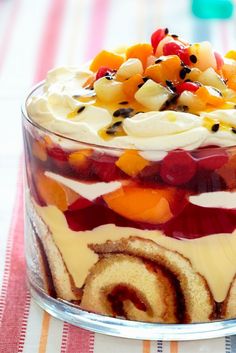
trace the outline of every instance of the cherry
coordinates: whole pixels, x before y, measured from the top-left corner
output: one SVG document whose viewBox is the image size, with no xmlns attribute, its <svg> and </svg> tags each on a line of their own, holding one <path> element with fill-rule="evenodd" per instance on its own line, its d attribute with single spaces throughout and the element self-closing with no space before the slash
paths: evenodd
<svg viewBox="0 0 236 353">
<path fill-rule="evenodd" d="M 151 36 L 151 42 L 153 49 L 154 54 L 155 54 L 157 47 L 160 42 L 163 38 L 165 38 L 168 33 L 168 29 L 166 28 L 159 28 L 161 29 L 157 29 Z"/>
<path fill-rule="evenodd" d="M 199 87 L 199 84 L 198 84 L 194 82 L 184 82 L 182 83 L 181 83 L 177 85 L 176 86 L 176 91 L 179 95 L 184 91 L 188 91 L 193 92 L 193 93 L 197 91 Z"/>
<path fill-rule="evenodd" d="M 214 52 L 214 55 L 216 60 L 217 66 L 217 70 L 221 70 L 221 69 L 224 64 L 224 60 L 222 56 L 217 52 Z"/>
<path fill-rule="evenodd" d="M 191 180 L 194 175 L 195 175 L 196 171 L 196 162 L 188 152 L 182 150 L 170 151 L 167 156 L 163 160 L 161 165 L 160 174 L 163 181 L 169 184 L 174 185 L 179 185 L 184 184 Z"/>
<path fill-rule="evenodd" d="M 190 64 L 190 60 L 189 55 L 188 48 L 185 47 L 180 43 L 176 41 L 172 41 L 167 43 L 163 46 L 163 54 L 167 56 L 168 55 L 177 55 L 184 63 L 184 64 L 188 65 Z"/>
<path fill-rule="evenodd" d="M 112 73 L 114 71 L 108 67 L 105 66 L 101 66 L 98 70 L 96 76 L 96 80 L 97 80 L 107 75 Z"/>
<path fill-rule="evenodd" d="M 206 169 L 207 170 L 214 170 L 218 169 L 228 162 L 228 156 L 226 152 L 226 151 L 217 149 L 216 147 L 215 149 L 200 149 L 192 153 L 193 155 L 197 160 L 198 168 Z"/>
</svg>

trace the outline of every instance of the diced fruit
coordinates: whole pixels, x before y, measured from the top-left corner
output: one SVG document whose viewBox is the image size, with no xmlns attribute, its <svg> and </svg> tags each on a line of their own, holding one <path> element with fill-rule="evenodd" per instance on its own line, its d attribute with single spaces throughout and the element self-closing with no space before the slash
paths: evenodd
<svg viewBox="0 0 236 353">
<path fill-rule="evenodd" d="M 167 57 L 161 57 L 159 58 L 160 62 L 156 64 L 149 66 L 145 71 L 145 76 L 146 76 L 157 82 L 160 82 L 164 84 L 165 84 L 167 79 L 173 82 L 178 82 L 179 80 L 179 73 L 181 69 L 181 62 L 180 58 L 176 55 L 171 55 Z"/>
<path fill-rule="evenodd" d="M 48 155 L 52 158 L 57 161 L 66 162 L 68 159 L 68 153 L 67 153 L 62 149 L 59 147 L 50 147 L 52 148 L 48 148 L 47 151 Z"/>
<path fill-rule="evenodd" d="M 112 71 L 109 67 L 105 66 L 103 66 L 99 68 L 96 75 L 96 80 L 97 80 L 107 75 L 112 73 L 113 69 Z"/>
<path fill-rule="evenodd" d="M 162 39 L 159 43 L 157 47 L 156 52 L 154 54 L 158 57 L 162 56 L 163 54 L 163 47 L 166 43 L 170 42 L 174 42 L 174 39 L 170 36 L 168 35 Z"/>
<path fill-rule="evenodd" d="M 219 106 L 223 104 L 224 103 L 224 99 L 221 94 L 218 90 L 210 86 L 201 86 L 196 92 L 197 97 L 207 104 L 209 104 L 215 106 Z"/>
<path fill-rule="evenodd" d="M 75 211 L 86 208 L 92 205 L 94 203 L 90 201 L 80 196 L 79 196 L 74 202 L 69 205 L 68 210 L 71 211 Z"/>
<path fill-rule="evenodd" d="M 90 70 L 94 72 L 97 72 L 101 66 L 106 66 L 113 70 L 117 70 L 121 65 L 124 61 L 124 57 L 115 53 L 104 50 L 99 53 L 98 53 L 96 57 L 95 57 L 90 65 Z"/>
<path fill-rule="evenodd" d="M 177 41 L 172 41 L 174 42 L 169 42 L 164 45 L 163 48 L 163 54 L 166 55 L 176 55 L 185 63 L 183 64 L 189 65 L 190 63 L 189 54 L 189 50 L 180 43 Z"/>
<path fill-rule="evenodd" d="M 158 45 L 162 39 L 163 39 L 167 36 L 168 32 L 168 29 L 166 28 L 161 28 L 157 30 L 151 35 L 151 43 L 153 48 L 153 52 L 155 53 Z"/>
<path fill-rule="evenodd" d="M 109 80 L 105 77 L 102 77 L 94 83 L 94 89 L 98 98 L 102 101 L 107 103 L 112 102 L 119 102 L 125 100 L 125 95 L 123 91 L 123 86 L 122 82 L 117 81 L 112 79 L 113 80 Z"/>
<path fill-rule="evenodd" d="M 128 79 L 137 74 L 143 75 L 143 68 L 142 64 L 140 60 L 136 58 L 130 58 L 121 65 L 116 74 L 118 79 L 120 78 L 123 79 Z"/>
<path fill-rule="evenodd" d="M 86 81 L 83 83 L 82 87 L 85 88 L 90 88 L 92 87 L 94 82 L 96 79 L 95 75 L 93 73 L 92 75 L 88 77 Z"/>
<path fill-rule="evenodd" d="M 218 169 L 228 162 L 228 157 L 227 152 L 221 149 L 215 148 L 210 149 L 208 148 L 206 149 L 199 149 L 192 153 L 192 154 L 196 160 L 197 159 L 198 168 L 201 168 L 209 170 L 214 170 Z"/>
<path fill-rule="evenodd" d="M 153 49 L 151 45 L 147 43 L 143 43 L 138 44 L 128 47 L 126 51 L 126 55 L 127 59 L 132 58 L 136 58 L 140 60 L 142 62 L 143 68 L 146 68 L 147 62 L 147 58 L 153 53 Z"/>
<path fill-rule="evenodd" d="M 236 50 L 231 50 L 226 53 L 225 58 L 236 60 Z"/>
<path fill-rule="evenodd" d="M 185 90 L 185 91 L 181 93 L 180 97 L 178 99 L 178 105 L 182 106 L 186 106 L 189 112 L 195 113 L 200 111 L 204 110 L 206 104 L 193 93 Z"/>
<path fill-rule="evenodd" d="M 134 150 L 126 150 L 121 156 L 116 163 L 116 164 L 122 171 L 131 176 L 134 177 L 140 173 L 144 168 L 150 164 L 150 162 L 146 160 L 141 156 L 140 156 L 138 152 Z"/>
<path fill-rule="evenodd" d="M 201 70 L 197 69 L 199 68 L 193 67 L 190 72 L 186 73 L 185 80 L 190 80 L 194 82 L 194 81 L 198 81 L 198 78 L 201 73 Z"/>
<path fill-rule="evenodd" d="M 222 69 L 223 75 L 225 79 L 229 79 L 234 75 L 236 75 L 236 60 L 230 59 L 225 59 L 224 64 L 222 67 Z"/>
<path fill-rule="evenodd" d="M 217 70 L 219 70 L 219 72 L 222 68 L 224 64 L 224 60 L 222 56 L 217 52 L 214 52 L 215 58 L 216 60 Z"/>
<path fill-rule="evenodd" d="M 125 94 L 128 98 L 133 99 L 135 95 L 139 88 L 138 86 L 141 84 L 143 84 L 143 80 L 142 75 L 138 74 L 136 74 L 123 82 L 123 90 Z"/>
<path fill-rule="evenodd" d="M 176 91 L 179 95 L 180 94 L 185 91 L 189 91 L 194 93 L 197 89 L 198 91 L 199 85 L 197 83 L 191 82 L 184 82 L 182 83 L 181 83 L 177 85 L 176 86 Z"/>
<path fill-rule="evenodd" d="M 104 195 L 103 198 L 107 204 L 112 210 L 126 218 L 136 221 L 149 223 L 156 224 L 164 223 L 171 219 L 173 215 L 170 208 L 170 204 L 174 201 L 175 193 L 175 189 L 169 188 L 158 189 L 146 188 L 135 186 L 125 186 L 118 190 L 108 194 Z"/>
<path fill-rule="evenodd" d="M 32 152 L 35 157 L 44 162 L 47 160 L 47 155 L 45 143 L 42 139 L 42 141 L 34 141 L 32 147 Z"/>
<path fill-rule="evenodd" d="M 236 74 L 234 75 L 233 75 L 228 79 L 227 84 L 228 87 L 236 91 Z"/>
<path fill-rule="evenodd" d="M 213 68 L 208 68 L 208 69 L 201 73 L 198 78 L 198 81 L 205 85 L 211 86 L 217 88 L 215 89 L 219 89 L 221 91 L 225 90 L 227 87 L 222 78 L 217 74 Z"/>
<path fill-rule="evenodd" d="M 160 174 L 163 181 L 171 185 L 180 185 L 184 184 L 188 182 L 192 179 L 196 172 L 196 162 L 188 152 L 180 150 L 179 151 L 175 151 L 169 152 L 167 156 L 163 160 L 161 165 Z"/>
<path fill-rule="evenodd" d="M 70 153 L 68 160 L 73 169 L 80 171 L 82 169 L 83 169 L 87 168 L 89 163 L 89 158 L 87 157 L 91 156 L 92 152 L 92 150 L 90 149 L 85 149 L 81 150 Z"/>
<path fill-rule="evenodd" d="M 216 70 L 217 66 L 216 59 L 211 45 L 209 42 L 205 41 L 206 42 L 197 43 L 192 45 L 189 49 L 190 53 L 188 54 L 196 56 L 197 60 L 197 62 L 196 63 L 192 63 L 192 65 L 198 68 L 203 71 L 210 67 L 211 67 Z"/>
<path fill-rule="evenodd" d="M 123 175 L 123 174 L 120 169 L 116 166 L 117 157 L 107 155 L 103 154 L 105 155 L 100 154 L 102 155 L 98 155 L 93 159 L 91 167 L 94 173 L 94 174 L 98 176 L 101 181 L 108 182 L 114 180 L 120 179 Z"/>
<path fill-rule="evenodd" d="M 161 109 L 161 108 L 172 95 L 170 91 L 166 88 L 150 79 L 135 93 L 135 98 L 139 103 L 152 110 L 157 110 Z"/>
<path fill-rule="evenodd" d="M 236 188 L 236 153 L 234 153 L 229 159 L 227 163 L 217 170 L 217 173 L 224 179 L 226 183 L 228 188 L 231 189 L 231 190 Z M 235 150 L 234 152 L 236 152 Z"/>
<path fill-rule="evenodd" d="M 66 193 L 63 187 L 57 182 L 47 177 L 42 173 L 38 172 L 35 176 L 36 184 L 38 192 L 40 196 L 47 205 L 53 205 L 57 207 L 63 212 L 68 208 Z"/>
</svg>

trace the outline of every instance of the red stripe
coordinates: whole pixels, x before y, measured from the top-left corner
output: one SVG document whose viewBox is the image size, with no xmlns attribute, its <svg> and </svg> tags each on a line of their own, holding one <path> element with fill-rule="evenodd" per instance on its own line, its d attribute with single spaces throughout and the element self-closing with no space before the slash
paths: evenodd
<svg viewBox="0 0 236 353">
<path fill-rule="evenodd" d="M 9 353 L 22 352 L 23 350 L 27 326 L 30 304 L 30 297 L 26 285 L 26 269 L 24 257 L 23 234 L 23 211 L 22 176 L 22 168 L 20 168 L 20 178 L 17 187 L 17 193 L 15 209 L 14 209 L 12 222 L 8 240 L 2 290 L 0 300 L 0 320 L 2 315 L 0 337 L 0 352 Z M 44 27 L 45 28 L 40 47 L 41 51 L 36 66 L 35 80 L 41 79 L 45 73 L 51 66 L 54 62 L 57 50 L 64 9 L 67 0 L 51 0 L 51 4 L 48 17 Z M 13 20 L 16 19 L 12 15 Z"/>
<path fill-rule="evenodd" d="M 60 353 L 66 353 L 67 346 L 68 334 L 68 330 L 69 326 L 68 323 L 64 323 L 62 335 L 61 345 L 61 349 Z"/>
<path fill-rule="evenodd" d="M 4 306 L 2 316 L 2 323 L 0 333 L 0 352 L 9 353 L 17 352 L 22 329 L 24 330 L 29 301 L 27 299 L 27 290 L 25 280 L 25 272 L 26 272 L 24 256 L 23 231 L 23 196 L 22 173 L 22 167 L 20 167 L 20 175 L 17 187 L 17 200 L 13 214 L 13 218 L 9 236 L 7 254 L 10 250 L 9 262 L 6 263 L 5 272 L 8 275 L 4 278 L 9 283 L 4 283 L 2 295 Z"/>
<path fill-rule="evenodd" d="M 47 73 L 55 64 L 55 59 L 57 51 L 59 44 L 60 36 L 60 32 L 62 25 L 63 20 L 63 16 L 65 12 L 66 0 L 52 0 L 48 15 L 45 22 L 44 29 L 41 42 L 39 49 L 38 56 L 38 61 L 36 67 L 36 73 L 34 79 L 34 83 L 38 82 L 45 78 Z"/>
<path fill-rule="evenodd" d="M 65 353 L 79 352 L 84 353 L 93 353 L 94 351 L 94 333 L 85 330 L 74 326 L 72 325 L 64 324 L 69 326 L 68 327 L 68 334 L 66 348 Z"/>
<path fill-rule="evenodd" d="M 12 2 L 12 7 L 6 26 L 4 33 L 1 39 L 0 48 L 0 69 L 1 69 L 3 65 L 6 58 L 9 47 L 13 33 L 14 33 L 17 17 L 20 11 L 21 0 L 14 0 L 16 1 Z"/>
<path fill-rule="evenodd" d="M 107 23 L 109 11 L 110 0 L 93 0 L 92 8 L 91 13 L 91 24 L 89 27 L 88 35 L 87 40 L 88 46 L 86 51 L 85 52 L 85 61 L 89 60 L 90 59 L 98 53 L 102 48 L 104 42 L 106 30 L 107 28 Z"/>
</svg>

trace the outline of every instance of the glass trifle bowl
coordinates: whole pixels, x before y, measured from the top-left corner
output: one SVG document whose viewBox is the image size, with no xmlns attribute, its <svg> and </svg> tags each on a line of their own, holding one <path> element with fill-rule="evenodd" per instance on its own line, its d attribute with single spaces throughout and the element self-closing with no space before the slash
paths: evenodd
<svg viewBox="0 0 236 353">
<path fill-rule="evenodd" d="M 138 44 L 118 52 L 101 51 L 86 68 L 60 68 L 50 71 L 46 80 L 32 90 L 23 109 L 23 128 L 25 148 L 26 257 L 29 283 L 32 295 L 43 308 L 53 315 L 78 326 L 107 334 L 140 339 L 193 339 L 215 337 L 236 333 L 236 189 L 236 116 L 235 112 L 236 94 L 233 84 L 236 71 L 236 53 L 231 51 L 224 60 L 206 42 L 190 45 L 169 34 L 167 29 L 158 29 L 152 36 L 151 44 Z"/>
</svg>

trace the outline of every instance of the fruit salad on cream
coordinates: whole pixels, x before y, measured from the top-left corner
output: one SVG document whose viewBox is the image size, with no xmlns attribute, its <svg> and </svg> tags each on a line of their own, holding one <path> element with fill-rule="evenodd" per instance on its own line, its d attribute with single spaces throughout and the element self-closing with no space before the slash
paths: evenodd
<svg viewBox="0 0 236 353">
<path fill-rule="evenodd" d="M 165 27 L 154 32 L 149 43 L 140 43 L 115 51 L 102 50 L 83 68 L 63 67 L 50 71 L 45 81 L 27 99 L 28 118 L 24 126 L 26 153 L 26 170 L 28 185 L 27 202 L 33 237 L 38 247 L 41 276 L 44 280 L 43 290 L 55 297 L 75 304 L 85 310 L 105 315 L 133 320 L 164 323 L 182 323 L 203 322 L 236 317 L 236 108 L 236 51 L 232 50 L 223 57 L 207 42 L 191 44 L 169 32 Z"/>
</svg>

